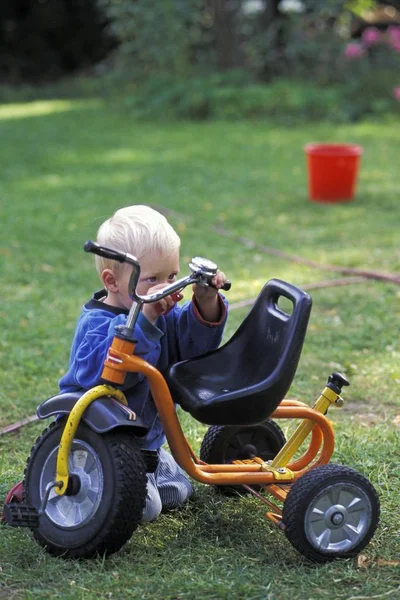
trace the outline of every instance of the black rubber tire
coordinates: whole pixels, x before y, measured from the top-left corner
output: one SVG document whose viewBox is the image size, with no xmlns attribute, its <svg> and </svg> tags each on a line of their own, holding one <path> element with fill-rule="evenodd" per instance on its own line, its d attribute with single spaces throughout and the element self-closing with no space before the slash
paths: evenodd
<svg viewBox="0 0 400 600">
<path fill-rule="evenodd" d="M 353 469 L 342 465 L 329 464 L 313 468 L 292 484 L 284 504 L 282 521 L 285 526 L 285 535 L 293 546 L 305 557 L 312 562 L 325 563 L 338 558 L 347 558 L 357 555 L 369 542 L 373 536 L 379 522 L 380 506 L 377 493 L 368 479 Z"/>
<path fill-rule="evenodd" d="M 281 428 L 270 418 L 259 424 L 248 426 L 210 426 L 202 441 L 200 452 L 200 459 L 209 464 L 224 464 L 231 463 L 235 460 L 248 459 L 255 455 L 266 461 L 273 459 L 286 442 L 285 436 Z M 242 495 L 248 492 L 241 486 L 215 486 L 218 491 L 225 495 Z M 259 490 L 261 486 L 253 485 L 254 489 Z"/>
<path fill-rule="evenodd" d="M 86 500 L 84 483 L 76 495 L 72 493 L 69 497 L 50 495 L 45 512 L 40 518 L 40 526 L 33 530 L 34 538 L 51 554 L 68 558 L 88 558 L 98 555 L 111 554 L 119 550 L 129 539 L 141 520 L 146 498 L 146 465 L 136 439 L 132 434 L 117 429 L 100 435 L 81 422 L 74 437 L 70 460 L 74 461 L 73 468 L 78 469 L 75 462 L 91 460 L 94 464 L 92 477 L 81 468 L 82 480 L 89 489 Z M 55 461 L 64 423 L 53 423 L 36 441 L 27 462 L 24 485 L 27 504 L 39 508 L 46 485 L 55 478 Z M 62 505 L 57 503 L 62 501 L 72 508 L 76 515 L 80 515 L 83 506 L 91 504 L 93 495 L 95 500 L 86 518 L 76 525 L 63 521 L 64 517 Z"/>
</svg>

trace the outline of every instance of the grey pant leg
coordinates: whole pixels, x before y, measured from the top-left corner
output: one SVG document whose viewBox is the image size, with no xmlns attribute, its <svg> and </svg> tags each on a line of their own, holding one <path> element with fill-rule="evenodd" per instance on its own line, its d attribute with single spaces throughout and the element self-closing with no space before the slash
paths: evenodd
<svg viewBox="0 0 400 600">
<path fill-rule="evenodd" d="M 149 522 L 155 520 L 159 515 L 163 507 L 168 509 L 178 507 L 184 504 L 193 493 L 193 487 L 183 471 L 170 454 L 161 448 L 159 451 L 159 463 L 155 472 L 147 474 L 147 495 L 146 502 L 142 517 L 142 522 Z"/>
<path fill-rule="evenodd" d="M 179 466 L 174 459 L 168 452 L 161 448 L 159 451 L 159 464 L 156 470 L 155 475 L 156 482 L 163 508 L 174 508 L 183 505 L 193 493 L 193 488 L 185 473 Z"/>
<path fill-rule="evenodd" d="M 141 523 L 154 521 L 158 517 L 161 512 L 162 508 L 162 503 L 161 498 L 159 492 L 157 488 L 155 477 L 153 473 L 147 473 L 147 494 L 145 507 L 143 511 Z"/>
</svg>

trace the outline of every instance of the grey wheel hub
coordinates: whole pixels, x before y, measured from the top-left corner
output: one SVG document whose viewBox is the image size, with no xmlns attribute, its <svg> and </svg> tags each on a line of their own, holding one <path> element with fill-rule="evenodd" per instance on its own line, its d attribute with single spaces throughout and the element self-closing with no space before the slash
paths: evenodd
<svg viewBox="0 0 400 600">
<path fill-rule="evenodd" d="M 312 501 L 306 512 L 304 522 L 307 539 L 317 549 L 328 553 L 347 552 L 352 550 L 360 541 L 368 531 L 372 518 L 372 509 L 370 501 L 363 489 L 351 483 L 343 482 L 338 482 L 323 488 Z"/>
<path fill-rule="evenodd" d="M 104 482 L 102 467 L 98 456 L 91 446 L 82 440 L 74 440 L 69 459 L 69 474 L 75 476 L 79 481 L 76 494 L 59 496 L 53 489 L 50 494 L 45 511 L 46 516 L 54 523 L 59 526 L 67 529 L 80 527 L 90 520 L 97 510 L 103 494 Z M 49 482 L 55 480 L 58 445 L 49 455 L 45 463 L 41 475 L 40 486 L 41 500 L 43 497 L 46 486 Z"/>
</svg>

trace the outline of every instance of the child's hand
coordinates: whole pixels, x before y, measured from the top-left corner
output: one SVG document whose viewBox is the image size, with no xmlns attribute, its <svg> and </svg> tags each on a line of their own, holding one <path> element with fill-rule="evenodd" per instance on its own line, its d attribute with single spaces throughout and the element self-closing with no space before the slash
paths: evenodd
<svg viewBox="0 0 400 600">
<path fill-rule="evenodd" d="M 209 322 L 217 322 L 220 317 L 220 307 L 218 297 L 218 290 L 222 288 L 227 279 L 224 273 L 220 271 L 218 271 L 216 276 L 212 279 L 211 283 L 213 287 L 209 286 L 205 287 L 197 284 L 192 285 L 193 291 L 197 304 L 203 318 Z"/>
<path fill-rule="evenodd" d="M 144 304 L 142 311 L 145 317 L 153 324 L 155 323 L 159 316 L 168 314 L 173 308 L 177 302 L 183 299 L 183 294 L 179 291 L 162 299 L 157 302 L 152 303 L 148 304 Z M 148 289 L 146 295 L 152 294 L 165 288 L 167 284 L 163 283 L 152 287 Z"/>
<path fill-rule="evenodd" d="M 197 284 L 192 285 L 194 295 L 195 295 L 197 301 L 200 302 L 204 299 L 211 298 L 215 298 L 218 293 L 218 290 L 223 287 L 227 279 L 224 273 L 220 271 L 217 271 L 217 275 L 210 281 L 213 287 L 209 286 L 205 287 Z"/>
</svg>

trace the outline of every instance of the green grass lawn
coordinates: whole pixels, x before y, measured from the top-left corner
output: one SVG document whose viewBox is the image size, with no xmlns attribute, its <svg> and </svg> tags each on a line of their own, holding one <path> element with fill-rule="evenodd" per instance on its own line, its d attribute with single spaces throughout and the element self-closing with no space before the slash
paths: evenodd
<svg viewBox="0 0 400 600">
<path fill-rule="evenodd" d="M 169 209 L 170 220 L 182 237 L 181 274 L 192 256 L 202 254 L 216 261 L 234 283 L 228 297 L 233 302 L 253 297 L 270 277 L 279 277 L 300 286 L 336 277 L 334 273 L 314 269 L 255 250 L 215 233 L 215 224 L 263 245 L 320 262 L 379 271 L 400 272 L 398 165 L 398 121 L 344 125 L 310 125 L 282 128 L 271 122 L 135 123 L 123 108 L 93 100 L 81 101 L 49 101 L 0 106 L 0 258 L 2 270 L 0 427 L 34 413 L 37 404 L 57 391 L 57 382 L 66 369 L 75 321 L 82 305 L 99 285 L 91 258 L 81 251 L 85 239 L 94 238 L 99 224 L 123 204 L 144 203 Z M 355 467 L 370 478 L 380 494 L 382 506 L 381 524 L 360 566 L 355 559 L 314 567 L 304 562 L 278 530 L 264 517 L 265 506 L 252 498 L 226 499 L 200 484 L 195 499 L 181 511 L 163 514 L 155 523 L 140 527 L 123 550 L 107 559 L 73 562 L 48 557 L 23 530 L 0 528 L 0 598 L 34 598 L 247 599 L 294 600 L 400 598 L 399 489 L 399 391 L 400 377 L 399 310 L 400 286 L 368 279 L 351 285 L 314 290 L 312 315 L 299 368 L 289 396 L 313 404 L 331 371 L 342 370 L 351 380 L 344 409 L 330 412 L 338 436 L 333 461 Z M 353 202 L 333 205 L 312 203 L 307 198 L 304 145 L 310 141 L 359 142 L 364 148 L 357 197 Z M 13 482 L 21 479 L 28 451 L 44 426 L 34 423 L 13 434 L 0 437 L 0 503 Z M 182 414 L 186 432 L 196 452 L 206 428 Z M 225 338 L 231 335 L 247 312 L 244 308 L 231 312 Z"/>
</svg>

